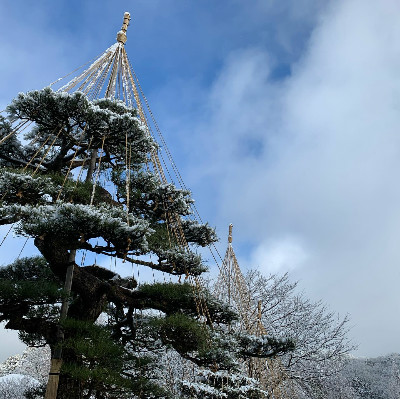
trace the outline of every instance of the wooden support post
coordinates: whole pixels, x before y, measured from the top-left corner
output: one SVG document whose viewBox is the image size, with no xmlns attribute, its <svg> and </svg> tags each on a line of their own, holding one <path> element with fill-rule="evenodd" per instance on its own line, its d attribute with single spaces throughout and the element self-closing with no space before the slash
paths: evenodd
<svg viewBox="0 0 400 399">
<path fill-rule="evenodd" d="M 52 358 L 51 360 L 51 364 L 48 381 L 46 389 L 45 398 L 46 399 L 55 399 L 57 396 L 60 372 L 62 364 L 62 359 L 58 359 Z"/>
<path fill-rule="evenodd" d="M 57 331 L 57 340 L 58 344 L 52 355 L 49 377 L 46 389 L 45 399 L 56 399 L 57 395 L 60 373 L 62 362 L 62 349 L 61 344 L 64 338 L 64 334 L 61 325 L 67 316 L 69 304 L 69 296 L 71 292 L 73 273 L 75 262 L 76 250 L 70 250 L 69 260 L 64 287 L 64 293 L 65 297 L 62 302 L 60 316 L 60 320 Z"/>
<path fill-rule="evenodd" d="M 126 43 L 127 39 L 126 33 L 128 28 L 131 17 L 129 12 L 125 12 L 124 15 L 123 23 L 121 29 L 117 34 L 117 42 L 124 44 Z"/>
</svg>

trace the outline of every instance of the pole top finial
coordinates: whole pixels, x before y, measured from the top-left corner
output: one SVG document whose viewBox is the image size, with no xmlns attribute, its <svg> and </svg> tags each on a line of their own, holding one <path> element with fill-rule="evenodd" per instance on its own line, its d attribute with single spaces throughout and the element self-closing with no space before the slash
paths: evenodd
<svg viewBox="0 0 400 399">
<path fill-rule="evenodd" d="M 233 226 L 232 222 L 229 226 L 229 230 L 228 241 L 230 243 L 232 243 L 232 232 Z"/>
<path fill-rule="evenodd" d="M 130 14 L 129 12 L 125 12 L 124 15 L 123 23 L 121 29 L 117 34 L 117 41 L 123 44 L 125 44 L 127 40 L 126 32 L 129 25 L 130 19 L 131 19 Z"/>
</svg>

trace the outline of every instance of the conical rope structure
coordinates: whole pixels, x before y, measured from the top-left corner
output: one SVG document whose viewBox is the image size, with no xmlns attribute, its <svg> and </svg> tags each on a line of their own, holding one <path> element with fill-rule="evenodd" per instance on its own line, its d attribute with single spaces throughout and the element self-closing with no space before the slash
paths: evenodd
<svg viewBox="0 0 400 399">
<path fill-rule="evenodd" d="M 224 300 L 239 313 L 239 329 L 250 334 L 261 337 L 268 335 L 267 330 L 262 321 L 262 304 L 260 300 L 256 302 L 250 294 L 246 280 L 242 272 L 235 254 L 232 244 L 233 239 L 232 235 L 233 225 L 229 224 L 228 245 L 222 262 L 214 293 L 218 297 Z M 287 382 L 287 375 L 281 362 L 278 357 L 269 359 L 251 358 L 247 363 L 246 370 L 250 378 L 254 378 L 259 381 L 262 387 L 268 392 L 269 398 L 282 399 L 289 397 L 286 391 L 290 391 L 290 387 L 283 387 L 282 383 Z"/>
<path fill-rule="evenodd" d="M 117 42 L 92 62 L 90 66 L 81 73 L 59 88 L 58 92 L 66 92 L 81 91 L 91 100 L 101 97 L 122 100 L 128 106 L 137 109 L 142 123 L 148 135 L 160 140 L 163 148 L 174 173 L 169 170 L 165 156 L 155 149 L 151 151 L 148 165 L 157 174 L 160 181 L 164 184 L 169 183 L 166 174 L 173 180 L 171 176 L 174 174 L 181 188 L 186 188 L 184 183 L 164 139 L 142 90 L 137 76 L 132 67 L 125 49 L 127 38 L 126 33 L 131 19 L 130 14 L 126 11 L 121 29 L 117 34 Z M 179 218 L 173 213 L 166 211 L 170 232 L 183 248 L 188 246 Z M 192 282 L 196 290 L 200 291 L 201 282 L 199 277 L 193 277 L 188 274 L 187 276 Z M 199 310 L 207 317 L 207 311 L 199 299 Z M 50 84 L 52 86 L 60 82 L 65 78 L 61 78 Z M 129 156 L 128 141 L 126 147 L 127 159 Z M 129 173 L 127 179 L 127 188 L 129 185 Z"/>
<path fill-rule="evenodd" d="M 66 92 L 81 91 L 91 100 L 102 97 L 121 100 L 129 107 L 137 109 L 141 123 L 146 131 L 147 135 L 152 136 L 155 140 L 159 139 L 162 144 L 176 177 L 183 189 L 185 186 L 172 158 L 164 139 L 142 90 L 137 76 L 132 67 L 125 49 L 127 38 L 126 33 L 131 19 L 130 14 L 126 11 L 121 29 L 117 34 L 117 42 L 100 55 L 88 68 L 65 84 L 56 90 L 60 92 Z M 184 250 L 189 248 L 184 234 L 179 216 L 173 212 L 170 212 L 164 203 L 168 231 L 171 239 L 175 240 Z M 187 270 L 186 277 L 192 285 L 198 314 L 206 320 L 211 320 L 202 292 L 203 282 L 199 276 L 193 276 Z M 162 184 L 169 184 L 164 169 L 166 169 L 171 180 L 171 173 L 168 169 L 166 161 L 157 149 L 152 148 L 147 166 L 155 173 Z M 126 139 L 126 164 L 129 164 L 128 160 L 131 152 L 130 147 L 135 143 L 129 143 Z M 126 179 L 126 190 L 129 194 L 129 170 L 127 170 Z M 98 175 L 93 179 L 93 188 L 92 201 Z M 97 158 L 97 150 L 92 153 L 93 160 Z M 129 195 L 127 201 L 127 210 L 129 207 Z M 99 163 L 97 173 L 100 169 L 101 157 Z M 64 79 L 58 79 L 55 83 L 58 83 Z M 154 130 L 159 137 L 154 137 Z"/>
<path fill-rule="evenodd" d="M 130 20 L 130 14 L 125 12 L 122 28 L 117 34 L 117 42 L 100 55 L 87 68 L 85 64 L 49 85 L 57 93 L 71 93 L 78 92 L 82 93 L 90 100 L 101 98 L 123 101 L 130 109 L 136 108 L 142 128 L 147 136 L 161 142 L 165 155 L 163 156 L 157 147 L 151 147 L 146 167 L 153 172 L 161 184 L 168 185 L 167 173 L 172 183 L 171 171 L 168 169 L 166 157 L 181 188 L 186 188 L 165 141 L 150 109 L 139 82 L 125 51 L 126 35 Z M 87 125 L 81 127 L 81 134 L 77 141 L 76 150 L 70 157 L 70 163 L 61 187 L 56 198 L 59 200 L 74 163 L 80 163 L 80 171 L 76 183 L 77 185 L 85 168 L 87 168 L 86 181 L 94 183 L 89 205 L 93 205 L 99 177 L 102 166 L 103 148 L 106 136 L 102 138 L 100 146 L 94 146 L 91 139 L 87 144 L 84 158 L 77 156 L 80 142 L 85 133 Z M 29 160 L 21 165 L 24 171 L 28 171 L 33 178 L 47 161 L 63 130 L 62 126 L 40 143 L 38 149 L 31 155 Z M 181 248 L 183 252 L 189 252 L 189 246 L 185 236 L 179 215 L 169 209 L 167 202 L 173 202 L 174 198 L 166 198 L 160 206 L 164 208 L 168 237 L 171 246 L 172 241 Z M 212 321 L 203 296 L 203 282 L 200 277 L 187 270 L 184 278 L 189 281 L 192 287 L 198 315 L 212 327 Z M 56 351 L 52 361 L 48 384 L 45 399 L 56 398 L 58 381 L 62 360 L 61 351 Z M 34 122 L 25 120 L 12 126 L 9 132 L 0 139 L 0 145 L 6 144 L 22 134 Z M 64 287 L 64 291 L 69 295 L 74 277 L 73 272 L 76 254 L 76 250 L 70 250 L 69 266 L 67 270 Z M 127 225 L 129 226 L 129 211 L 130 168 L 126 166 L 126 194 Z M 126 136 L 125 147 L 125 162 L 128 166 L 132 155 L 132 148 L 136 143 Z M 128 244 L 123 258 L 138 265 L 153 266 L 150 262 L 132 258 Z M 60 324 L 64 321 L 67 315 L 69 305 L 67 298 L 62 303 L 60 319 Z M 1 242 L 1 247 L 15 226 L 13 222 Z M 60 328 L 57 333 L 59 342 L 63 340 L 63 334 Z M 66 78 L 77 71 L 78 75 L 65 83 Z M 17 260 L 23 251 L 29 239 L 28 236 L 18 255 Z M 83 252 L 80 265 L 84 267 L 86 252 Z M 7 188 L 1 199 L 2 201 L 9 194 Z M 33 138 L 29 145 L 37 144 L 37 138 Z"/>
</svg>

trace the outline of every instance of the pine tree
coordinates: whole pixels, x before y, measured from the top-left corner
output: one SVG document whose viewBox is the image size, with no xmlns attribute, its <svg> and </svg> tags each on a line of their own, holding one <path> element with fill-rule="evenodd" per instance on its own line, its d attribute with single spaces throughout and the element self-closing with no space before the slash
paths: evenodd
<svg viewBox="0 0 400 399">
<path fill-rule="evenodd" d="M 13 225 L 16 234 L 33 238 L 39 255 L 18 259 L 13 264 L 0 268 L 0 321 L 6 321 L 6 328 L 18 330 L 22 340 L 30 345 L 50 345 L 53 356 L 61 346 L 63 362 L 57 398 L 168 397 L 168 391 L 158 380 L 157 365 L 161 355 L 169 346 L 198 367 L 226 370 L 234 367 L 234 359 L 249 356 L 273 356 L 290 348 L 291 342 L 259 340 L 256 344 L 237 334 L 231 334 L 230 348 L 220 338 L 215 327 L 232 321 L 236 316 L 227 306 L 217 301 L 204 289 L 188 282 L 207 270 L 196 250 L 217 240 L 214 230 L 189 218 L 192 201 L 189 192 L 162 182 L 153 168 L 149 167 L 149 157 L 157 151 L 157 146 L 137 117 L 135 110 L 118 101 L 106 99 L 90 101 L 81 93 L 65 94 L 46 89 L 18 95 L 7 108 L 8 119 L 0 118 L 0 225 Z M 97 265 L 94 257 L 104 255 L 173 275 L 186 277 L 184 283 L 158 283 L 138 285 L 133 277 L 123 278 L 115 272 Z M 68 266 L 74 268 L 71 293 L 63 289 Z M 60 322 L 60 305 L 64 300 L 69 302 L 67 318 Z M 14 130 L 18 122 L 30 127 L 22 138 Z M 84 254 L 93 265 L 78 264 L 74 253 Z M 99 323 L 99 317 L 108 313 L 108 323 Z M 180 234 L 192 249 L 179 240 Z"/>
</svg>

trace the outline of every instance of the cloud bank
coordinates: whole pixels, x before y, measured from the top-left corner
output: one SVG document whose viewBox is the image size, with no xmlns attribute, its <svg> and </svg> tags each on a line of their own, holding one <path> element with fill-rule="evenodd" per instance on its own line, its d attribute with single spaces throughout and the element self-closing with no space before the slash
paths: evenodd
<svg viewBox="0 0 400 399">
<path fill-rule="evenodd" d="M 195 134 L 199 157 L 191 175 L 198 186 L 214 187 L 217 206 L 215 211 L 219 226 L 233 222 L 236 228 L 238 240 L 256 243 L 245 262 L 266 272 L 291 269 L 307 292 L 316 299 L 321 298 L 342 314 L 350 313 L 354 327 L 352 332 L 360 346 L 358 354 L 376 355 L 400 350 L 397 338 L 400 332 L 400 322 L 396 316 L 400 297 L 400 254 L 398 240 L 400 236 L 400 187 L 398 183 L 400 168 L 400 24 L 400 7 L 396 1 L 377 2 L 356 0 L 337 2 L 324 12 L 309 41 L 308 49 L 292 68 L 290 76 L 278 81 L 271 78 L 271 61 L 263 48 L 248 48 L 232 52 L 212 87 L 204 124 Z"/>
</svg>

